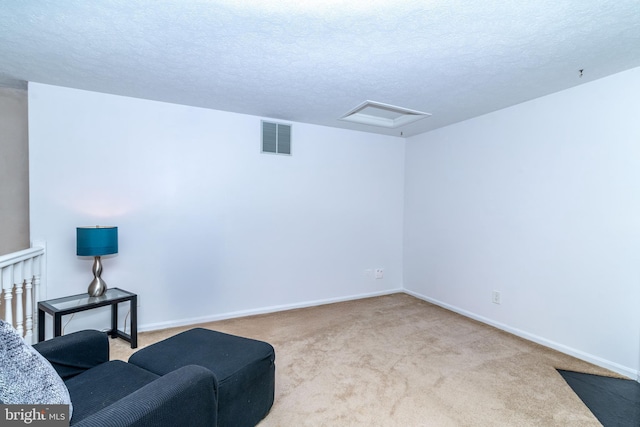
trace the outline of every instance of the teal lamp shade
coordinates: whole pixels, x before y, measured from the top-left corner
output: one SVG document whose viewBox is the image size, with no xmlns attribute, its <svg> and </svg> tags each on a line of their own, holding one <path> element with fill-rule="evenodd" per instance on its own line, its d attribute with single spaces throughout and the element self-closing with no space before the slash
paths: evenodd
<svg viewBox="0 0 640 427">
<path fill-rule="evenodd" d="M 101 255 L 118 254 L 118 229 L 114 226 L 97 226 L 93 227 L 77 227 L 77 256 L 94 256 L 93 270 L 94 278 L 90 284 L 88 290 L 88 294 L 93 297 L 98 297 L 103 295 L 107 289 L 107 285 L 101 277 L 102 269 Z"/>
<path fill-rule="evenodd" d="M 93 227 L 77 227 L 77 256 L 100 256 L 118 253 L 118 228 L 114 226 L 97 226 Z"/>
</svg>

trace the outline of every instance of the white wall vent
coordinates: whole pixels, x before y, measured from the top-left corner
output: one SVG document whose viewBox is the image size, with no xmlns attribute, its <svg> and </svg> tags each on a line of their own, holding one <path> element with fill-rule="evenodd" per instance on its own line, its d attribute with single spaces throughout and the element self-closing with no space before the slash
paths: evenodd
<svg viewBox="0 0 640 427">
<path fill-rule="evenodd" d="M 291 155 L 291 125 L 286 124 L 262 121 L 262 152 L 267 153 L 282 154 Z"/>
<path fill-rule="evenodd" d="M 373 101 L 365 101 L 341 117 L 340 120 L 349 121 L 362 124 L 390 128 L 395 128 L 431 116 L 431 114 L 414 110 Z"/>
</svg>

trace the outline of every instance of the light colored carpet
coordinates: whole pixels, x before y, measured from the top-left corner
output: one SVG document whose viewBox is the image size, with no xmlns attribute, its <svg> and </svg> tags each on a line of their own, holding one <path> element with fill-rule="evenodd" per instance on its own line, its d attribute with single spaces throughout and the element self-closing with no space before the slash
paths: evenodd
<svg viewBox="0 0 640 427">
<path fill-rule="evenodd" d="M 199 326 L 270 342 L 276 349 L 276 385 L 275 402 L 268 416 L 260 423 L 260 427 L 281 426 L 503 426 L 601 426 L 597 420 L 566 383 L 555 368 L 615 376 L 612 372 L 519 338 L 399 292 L 392 295 L 209 323 Z M 190 328 L 185 327 L 139 334 L 140 348 Z M 126 360 L 133 351 L 121 340 L 111 340 L 112 357 Z"/>
</svg>

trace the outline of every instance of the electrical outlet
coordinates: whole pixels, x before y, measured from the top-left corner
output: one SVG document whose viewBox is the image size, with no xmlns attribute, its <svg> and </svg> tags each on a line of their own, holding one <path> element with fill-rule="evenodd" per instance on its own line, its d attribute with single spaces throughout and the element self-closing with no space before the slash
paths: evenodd
<svg viewBox="0 0 640 427">
<path fill-rule="evenodd" d="M 495 304 L 501 304 L 501 295 L 499 291 L 494 291 L 496 290 L 492 291 L 492 302 Z"/>
<path fill-rule="evenodd" d="M 375 279 L 383 279 L 384 277 L 384 270 L 381 268 L 376 268 L 375 271 Z"/>
</svg>

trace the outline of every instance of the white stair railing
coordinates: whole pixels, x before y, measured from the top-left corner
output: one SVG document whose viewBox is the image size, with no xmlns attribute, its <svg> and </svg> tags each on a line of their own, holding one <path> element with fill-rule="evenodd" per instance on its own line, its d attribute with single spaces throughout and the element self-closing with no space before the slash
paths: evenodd
<svg viewBox="0 0 640 427">
<path fill-rule="evenodd" d="M 0 313 L 3 319 L 14 326 L 27 342 L 34 343 L 38 332 L 34 331 L 35 325 L 34 319 L 37 315 L 37 301 L 39 300 L 42 269 L 44 262 L 45 248 L 37 246 L 5 255 L 0 255 Z"/>
</svg>

